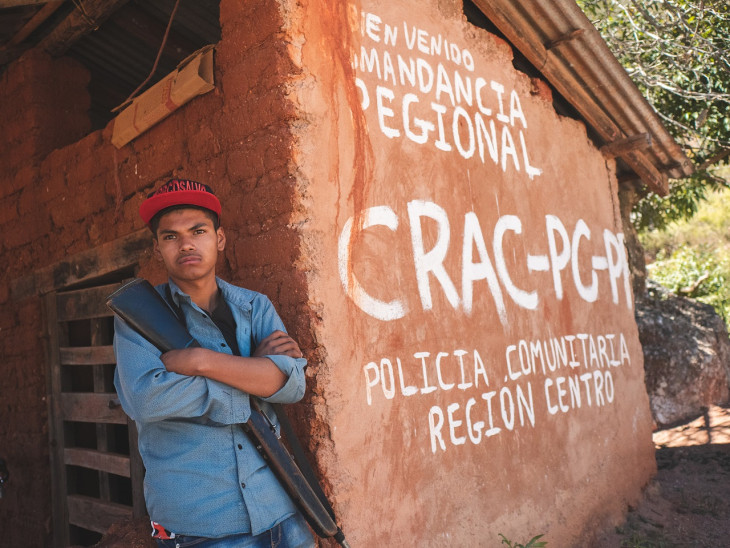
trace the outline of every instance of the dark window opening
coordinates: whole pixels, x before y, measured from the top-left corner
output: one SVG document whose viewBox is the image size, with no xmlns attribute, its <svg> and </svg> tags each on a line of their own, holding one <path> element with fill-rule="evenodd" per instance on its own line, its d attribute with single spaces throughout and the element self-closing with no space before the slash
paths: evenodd
<svg viewBox="0 0 730 548">
<path fill-rule="evenodd" d="M 116 115 L 110 111 L 121 104 L 149 75 L 162 42 L 169 19 L 175 4 L 175 0 L 132 0 L 109 17 L 99 28 L 80 39 L 68 50 L 67 55 L 79 61 L 89 70 L 91 78 L 88 88 L 91 100 L 89 113 L 92 130 L 102 129 Z M 156 70 L 143 91 L 174 70 L 181 61 L 205 45 L 216 43 L 220 40 L 219 0 L 181 0 L 170 30 L 167 41 Z"/>
<path fill-rule="evenodd" d="M 64 435 L 66 447 L 92 449 L 97 449 L 97 435 L 96 424 L 89 422 L 84 422 L 66 421 L 64 424 Z"/>
<path fill-rule="evenodd" d="M 70 539 L 71 545 L 88 546 L 92 546 L 98 543 L 102 539 L 102 535 L 98 533 L 72 525 L 69 526 Z"/>
<path fill-rule="evenodd" d="M 96 498 L 100 497 L 100 487 L 98 481 L 98 472 L 92 469 L 76 466 L 66 466 L 67 486 L 67 491 L 69 495 L 81 495 Z"/>
<path fill-rule="evenodd" d="M 129 454 L 130 452 L 128 427 L 125 425 L 118 425 L 113 424 L 108 425 L 109 433 L 108 439 L 109 451 L 121 454 Z"/>
</svg>

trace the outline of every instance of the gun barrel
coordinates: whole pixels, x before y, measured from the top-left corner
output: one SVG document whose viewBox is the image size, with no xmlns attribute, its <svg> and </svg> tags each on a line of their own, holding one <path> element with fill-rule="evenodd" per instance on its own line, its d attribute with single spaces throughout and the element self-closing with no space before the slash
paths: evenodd
<svg viewBox="0 0 730 548">
<path fill-rule="evenodd" d="M 200 346 L 159 292 L 146 280 L 138 278 L 126 283 L 107 298 L 107 306 L 135 330 L 164 353 L 171 350 Z M 298 507 L 309 524 L 319 536 L 324 538 L 333 537 L 344 547 L 348 546 L 343 534 L 334 521 L 333 517 L 320 500 L 285 447 L 265 422 L 265 416 L 258 406 L 256 400 L 252 398 L 252 410 L 250 419 L 242 426 L 264 458 L 268 460 L 273 472 Z"/>
<path fill-rule="evenodd" d="M 118 315 L 127 323 L 164 353 L 174 349 L 183 349 L 199 345 L 196 340 L 192 337 L 170 306 L 151 284 L 146 280 L 138 278 L 126 283 L 107 298 L 107 306 Z"/>
</svg>

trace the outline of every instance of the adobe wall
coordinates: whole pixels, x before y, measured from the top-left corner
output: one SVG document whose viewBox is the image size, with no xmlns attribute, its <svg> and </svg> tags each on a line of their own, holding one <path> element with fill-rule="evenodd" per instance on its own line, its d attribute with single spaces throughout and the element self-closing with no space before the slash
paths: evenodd
<svg viewBox="0 0 730 548">
<path fill-rule="evenodd" d="M 279 34 L 283 21 L 277 4 L 270 1 L 221 1 L 222 40 L 215 50 L 216 89 L 193 101 L 119 151 L 110 144 L 112 126 L 89 134 L 87 83 L 89 78 L 85 69 L 70 59 L 54 59 L 32 50 L 6 69 L 0 80 L 0 111 L 5 139 L 0 169 L 4 175 L 0 191 L 0 257 L 5 266 L 0 273 L 0 438 L 0 453 L 7 461 L 11 476 L 0 504 L 1 544 L 16 547 L 50 546 L 51 517 L 48 426 L 42 294 L 14 296 L 10 290 L 34 272 L 144 228 L 136 210 L 147 193 L 173 175 L 211 183 L 224 204 L 223 220 L 229 241 L 220 265 L 221 274 L 228 279 L 267 294 L 275 303 L 290 330 L 309 352 L 317 352 L 309 328 L 303 274 L 290 267 L 298 261 L 298 240 L 289 220 L 296 204 L 290 162 L 292 110 L 283 84 L 300 70 L 292 64 Z M 141 257 L 139 274 L 158 284 L 165 275 L 148 251 Z"/>
<path fill-rule="evenodd" d="M 301 217 L 310 299 L 318 313 L 317 336 L 327 356 L 316 380 L 324 397 L 317 411 L 330 430 L 318 453 L 352 546 L 497 546 L 500 532 L 517 543 L 542 533 L 550 546 L 588 546 L 594 532 L 617 522 L 655 471 L 649 409 L 623 239 L 613 164 L 600 155 L 582 123 L 555 114 L 548 85 L 513 69 L 511 48 L 499 39 L 466 23 L 457 1 L 364 1 L 330 11 L 310 1 L 301 11 L 303 80 L 295 95 L 307 125 L 300 128 L 296 152 L 305 211 Z"/>
<path fill-rule="evenodd" d="M 89 77 L 83 68 L 65 59 L 55 63 L 47 56 L 28 54 L 22 63 L 16 63 L 2 75 L 0 107 L 0 117 L 3 121 L 4 146 L 0 161 L 0 171 L 4 175 L 0 191 L 0 224 L 3 233 L 0 249 L 3 265 L 0 288 L 0 455 L 7 461 L 10 477 L 0 504 L 0 523 L 4 543 L 20 546 L 46 546 L 50 515 L 48 432 L 46 402 L 45 356 L 42 336 L 44 329 L 41 318 L 41 298 L 36 298 L 15 302 L 10 297 L 11 280 L 34 268 L 46 256 L 61 257 L 70 241 L 61 245 L 50 237 L 54 227 L 46 203 L 60 200 L 65 184 L 63 170 L 49 158 L 41 170 L 41 161 L 55 148 L 73 142 L 88 132 L 89 124 L 84 113 L 89 104 L 85 89 Z M 55 181 L 48 178 L 51 171 L 55 171 Z"/>
</svg>

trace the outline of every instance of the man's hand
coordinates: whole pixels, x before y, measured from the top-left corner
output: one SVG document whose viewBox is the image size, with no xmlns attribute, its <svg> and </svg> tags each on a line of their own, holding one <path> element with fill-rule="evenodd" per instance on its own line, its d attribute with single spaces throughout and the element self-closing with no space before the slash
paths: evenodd
<svg viewBox="0 0 730 548">
<path fill-rule="evenodd" d="M 163 354 L 160 358 L 168 371 L 184 375 L 192 376 L 200 374 L 201 367 L 211 356 L 207 353 L 213 353 L 212 351 L 202 348 L 189 348 L 185 349 L 178 349 L 169 351 Z"/>
<path fill-rule="evenodd" d="M 255 396 L 270 397 L 284 386 L 288 378 L 266 355 L 284 355 L 294 358 L 301 358 L 303 355 L 297 343 L 283 331 L 277 330 L 261 341 L 251 357 L 236 356 L 203 348 L 190 348 L 170 351 L 163 354 L 161 359 L 167 370 L 171 372 L 189 376 L 200 376 L 219 381 Z"/>
<path fill-rule="evenodd" d="M 251 356 L 258 357 L 262 357 L 268 355 L 285 355 L 294 358 L 302 358 L 303 355 L 297 343 L 287 334 L 280 330 L 276 330 L 262 340 Z"/>
</svg>

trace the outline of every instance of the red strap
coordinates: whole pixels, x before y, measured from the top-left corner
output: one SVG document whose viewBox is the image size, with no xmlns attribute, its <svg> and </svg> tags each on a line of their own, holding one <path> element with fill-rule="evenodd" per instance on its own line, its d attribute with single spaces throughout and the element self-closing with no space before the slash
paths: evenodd
<svg viewBox="0 0 730 548">
<path fill-rule="evenodd" d="M 153 529 L 152 533 L 152 537 L 158 539 L 164 540 L 171 539 L 175 538 L 175 534 L 167 530 L 163 526 L 153 521 L 151 523 Z"/>
</svg>

